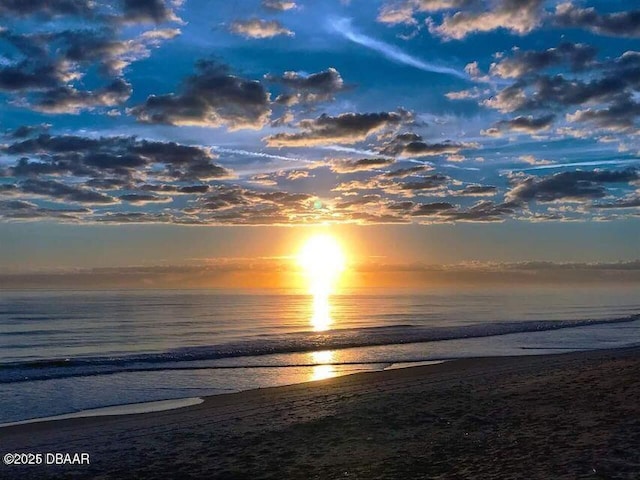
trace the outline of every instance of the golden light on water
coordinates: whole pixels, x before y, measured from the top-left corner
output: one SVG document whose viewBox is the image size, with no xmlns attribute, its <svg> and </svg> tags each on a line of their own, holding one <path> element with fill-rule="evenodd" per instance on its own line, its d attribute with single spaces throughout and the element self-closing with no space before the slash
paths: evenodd
<svg viewBox="0 0 640 480">
<path fill-rule="evenodd" d="M 328 295 L 318 294 L 314 294 L 313 299 L 311 323 L 316 331 L 323 331 L 329 329 L 332 323 L 330 310 L 331 308 L 329 297 Z"/>
<path fill-rule="evenodd" d="M 334 291 L 338 280 L 346 265 L 346 259 L 342 247 L 335 237 L 327 234 L 319 234 L 311 237 L 304 244 L 298 256 L 298 262 L 305 272 L 308 284 L 309 292 L 313 297 L 313 303 L 311 323 L 316 331 L 321 331 L 329 329 L 332 323 L 330 311 L 330 296 Z"/>
<path fill-rule="evenodd" d="M 311 375 L 311 380 L 321 380 L 334 377 L 336 374 L 334 366 L 330 364 L 334 359 L 334 351 L 318 351 L 311 353 L 312 361 L 320 364 L 314 366 Z"/>
</svg>

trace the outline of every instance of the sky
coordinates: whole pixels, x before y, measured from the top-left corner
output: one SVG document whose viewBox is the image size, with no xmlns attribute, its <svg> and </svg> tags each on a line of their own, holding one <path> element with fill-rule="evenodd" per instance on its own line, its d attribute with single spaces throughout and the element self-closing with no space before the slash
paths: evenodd
<svg viewBox="0 0 640 480">
<path fill-rule="evenodd" d="M 451 0 L 229 0 L 221 3 L 198 0 L 59 0 L 1 1 L 0 7 L 0 287 L 54 283 L 61 277 L 45 276 L 32 283 L 25 278 L 45 272 L 81 272 L 98 277 L 111 267 L 139 281 L 149 272 L 181 271 L 180 282 L 202 269 L 220 271 L 279 270 L 309 233 L 329 231 L 341 238 L 354 265 L 367 272 L 419 271 L 441 264 L 466 272 L 487 269 L 545 270 L 570 269 L 574 277 L 606 270 L 609 279 L 638 275 L 640 224 L 640 11 L 635 1 Z M 228 275 L 196 284 L 251 284 L 251 280 L 230 280 Z"/>
</svg>

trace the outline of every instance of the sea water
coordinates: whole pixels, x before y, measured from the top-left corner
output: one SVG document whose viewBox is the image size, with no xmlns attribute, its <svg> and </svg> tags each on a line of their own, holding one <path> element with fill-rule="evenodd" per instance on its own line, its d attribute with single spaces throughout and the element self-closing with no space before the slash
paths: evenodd
<svg viewBox="0 0 640 480">
<path fill-rule="evenodd" d="M 108 406 L 208 395 L 315 380 L 361 371 L 381 370 L 421 362 L 483 356 L 547 354 L 640 344 L 640 293 L 637 286 L 601 287 L 427 289 L 422 291 L 363 290 L 332 296 L 319 308 L 318 300 L 299 292 L 267 291 L 180 290 L 154 291 L 4 291 L 0 293 L 0 423 L 64 414 Z"/>
</svg>

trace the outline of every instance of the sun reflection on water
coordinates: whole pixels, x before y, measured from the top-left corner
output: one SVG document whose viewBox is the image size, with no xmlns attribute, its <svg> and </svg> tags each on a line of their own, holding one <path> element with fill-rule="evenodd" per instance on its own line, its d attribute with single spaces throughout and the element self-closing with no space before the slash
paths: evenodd
<svg viewBox="0 0 640 480">
<path fill-rule="evenodd" d="M 334 361 L 334 351 L 318 351 L 316 352 L 311 352 L 311 359 L 312 363 L 319 363 L 312 368 L 310 381 L 314 381 L 335 377 L 336 373 L 334 365 L 330 363 Z"/>
<path fill-rule="evenodd" d="M 329 295 L 317 293 L 313 296 L 312 315 L 311 323 L 313 327 L 314 331 L 324 331 L 329 329 L 332 323 L 331 314 L 331 307 L 329 297 Z"/>
<path fill-rule="evenodd" d="M 305 270 L 309 289 L 309 293 L 313 296 L 311 324 L 315 331 L 324 331 L 329 329 L 332 323 L 331 314 L 330 296 L 334 293 L 340 276 L 345 268 L 345 256 L 341 246 L 335 238 L 325 233 L 309 237 L 298 254 L 298 263 Z"/>
</svg>

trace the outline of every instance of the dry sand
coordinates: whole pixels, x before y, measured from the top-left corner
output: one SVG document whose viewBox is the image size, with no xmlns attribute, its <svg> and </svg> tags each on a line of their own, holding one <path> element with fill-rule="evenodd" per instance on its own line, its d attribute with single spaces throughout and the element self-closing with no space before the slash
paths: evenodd
<svg viewBox="0 0 640 480">
<path fill-rule="evenodd" d="M 74 419 L 4 428 L 0 430 L 0 452 L 90 452 L 91 466 L 0 466 L 0 478 L 157 479 L 499 479 L 640 479 L 640 347 L 616 350 L 561 355 L 460 360 L 439 365 L 373 373 L 364 373 L 311 383 L 211 397 L 199 405 L 177 410 L 136 415 Z"/>
</svg>

